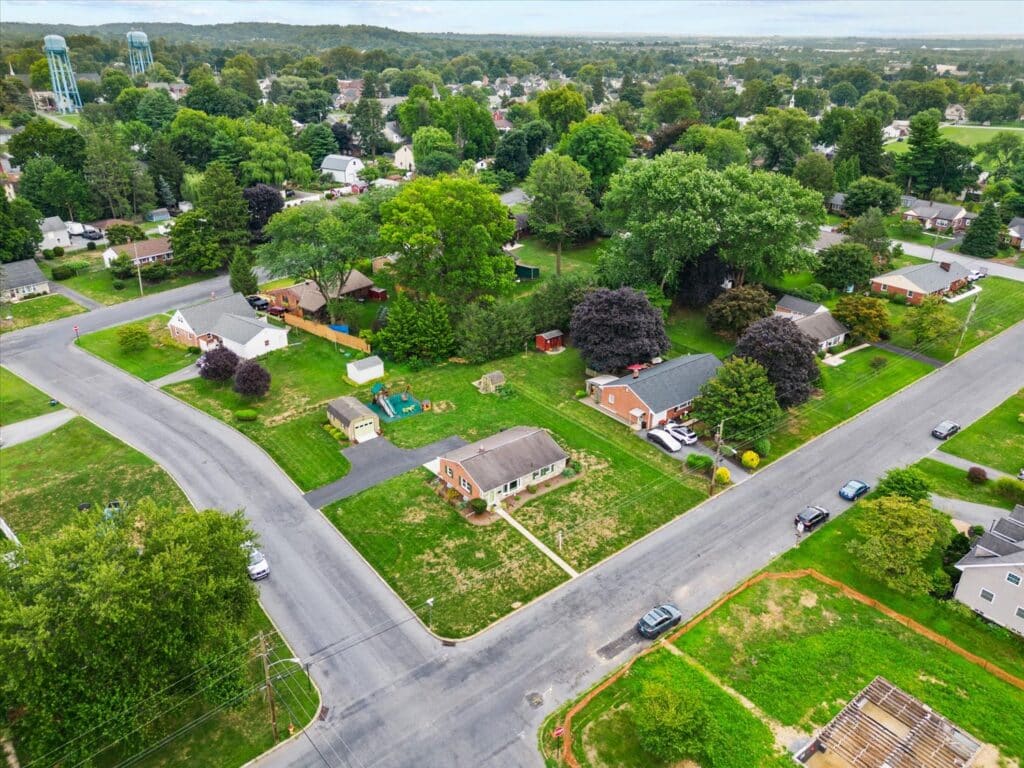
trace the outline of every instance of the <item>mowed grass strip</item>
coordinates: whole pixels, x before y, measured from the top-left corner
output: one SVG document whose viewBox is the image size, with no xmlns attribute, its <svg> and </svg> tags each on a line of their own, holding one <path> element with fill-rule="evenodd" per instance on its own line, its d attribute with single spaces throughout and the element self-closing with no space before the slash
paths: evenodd
<svg viewBox="0 0 1024 768">
<path fill-rule="evenodd" d="M 456 509 L 441 499 L 428 484 L 431 473 L 420 469 L 392 479 L 323 509 L 329 519 L 417 614 L 441 636 L 456 637 L 470 635 L 567 579 L 567 575 L 502 519 L 486 526 L 475 525 L 462 518 Z M 436 599 L 432 611 L 425 603 L 430 597 Z"/>
<path fill-rule="evenodd" d="M 0 308 L 0 333 L 9 332 L 85 312 L 84 308 L 64 296 L 57 294 L 52 294 L 14 303 L 4 302 Z M 7 321 L 8 316 L 13 319 Z"/>
<path fill-rule="evenodd" d="M 1024 711 L 1024 693 L 936 643 L 910 631 L 878 611 L 844 596 L 841 592 L 808 578 L 795 581 L 760 583 L 743 592 L 676 641 L 678 647 L 782 724 L 810 730 L 824 725 L 862 688 L 879 674 L 975 736 L 998 746 L 1007 758 L 1024 758 L 1024 729 L 1007 727 L 1006 713 Z M 953 637 L 961 645 L 964 638 Z"/>
<path fill-rule="evenodd" d="M 107 306 L 184 286 L 208 279 L 214 276 L 209 274 L 184 274 L 168 278 L 158 283 L 143 283 L 143 292 L 140 294 L 138 281 L 136 277 L 124 279 L 122 289 L 114 289 L 114 277 L 110 269 L 96 269 L 60 281 L 69 288 Z"/>
<path fill-rule="evenodd" d="M 78 417 L 47 434 L 26 442 L 0 450 L 3 471 L 0 477 L 0 503 L 7 521 L 19 537 L 25 539 L 53 533 L 75 516 L 78 504 L 88 501 L 101 506 L 114 498 L 128 504 L 146 497 L 182 509 L 191 508 L 183 492 L 159 465 L 86 420 Z"/>
<path fill-rule="evenodd" d="M 809 401 L 790 410 L 784 422 L 773 434 L 767 435 L 772 445 L 768 460 L 774 460 L 889 396 L 933 370 L 930 365 L 875 348 L 869 348 L 847 355 L 843 364 L 837 367 L 821 365 L 820 394 L 812 397 Z M 872 362 L 876 357 L 886 361 L 880 368 L 874 368 Z"/>
<path fill-rule="evenodd" d="M 1024 398 L 1024 389 L 1015 394 L 963 431 L 941 445 L 941 451 L 1015 475 L 1024 465 Z"/>
<path fill-rule="evenodd" d="M 995 493 L 992 478 L 982 484 L 976 484 L 968 481 L 966 470 L 932 459 L 927 458 L 921 460 L 914 465 L 926 478 L 933 492 L 937 495 L 1007 509 L 1013 509 L 1013 503 Z"/>
<path fill-rule="evenodd" d="M 848 545 L 858 537 L 853 525 L 859 513 L 859 505 L 854 505 L 773 562 L 769 567 L 772 572 L 812 568 L 845 584 L 925 626 L 1017 676 L 1024 678 L 1024 640 L 1009 631 L 988 623 L 978 617 L 964 605 L 952 600 L 939 600 L 928 595 L 908 595 L 890 588 L 858 565 L 849 552 Z M 936 571 L 941 567 L 941 552 L 934 552 L 926 565 L 927 570 Z"/>
<path fill-rule="evenodd" d="M 0 424 L 8 424 L 42 415 L 54 411 L 53 407 L 49 405 L 50 397 L 42 392 L 7 369 L 0 367 Z"/>
<path fill-rule="evenodd" d="M 707 324 L 704 312 L 683 308 L 677 308 L 672 311 L 665 325 L 665 331 L 671 343 L 669 355 L 674 357 L 686 354 L 696 354 L 709 352 L 723 359 L 731 353 L 735 343 L 715 333 Z"/>
<path fill-rule="evenodd" d="M 150 338 L 150 345 L 144 349 L 126 353 L 120 346 L 118 334 L 123 325 L 109 328 L 82 336 L 78 342 L 81 347 L 112 364 L 146 381 L 154 380 L 195 363 L 198 355 L 173 340 L 167 327 L 169 315 L 157 315 L 132 323 L 145 326 Z"/>
<path fill-rule="evenodd" d="M 529 293 L 542 283 L 556 274 L 557 255 L 555 249 L 551 248 L 535 237 L 527 237 L 520 241 L 520 247 L 512 252 L 521 264 L 540 268 L 540 277 L 536 280 L 522 282 L 517 285 L 515 294 Z M 589 276 L 595 272 L 601 244 L 600 239 L 579 245 L 563 247 L 562 256 L 562 274 L 572 273 Z M 568 332 L 568 328 L 560 330 Z"/>
</svg>

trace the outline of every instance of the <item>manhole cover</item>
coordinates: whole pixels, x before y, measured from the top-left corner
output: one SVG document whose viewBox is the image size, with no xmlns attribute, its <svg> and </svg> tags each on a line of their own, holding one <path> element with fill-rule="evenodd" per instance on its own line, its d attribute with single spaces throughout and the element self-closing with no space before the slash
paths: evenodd
<svg viewBox="0 0 1024 768">
<path fill-rule="evenodd" d="M 330 708 L 326 706 L 322 706 L 318 715 L 318 719 L 322 721 L 326 719 Z"/>
<path fill-rule="evenodd" d="M 532 692 L 527 695 L 526 699 L 532 708 L 539 708 L 543 703 L 543 695 L 537 692 Z"/>
</svg>

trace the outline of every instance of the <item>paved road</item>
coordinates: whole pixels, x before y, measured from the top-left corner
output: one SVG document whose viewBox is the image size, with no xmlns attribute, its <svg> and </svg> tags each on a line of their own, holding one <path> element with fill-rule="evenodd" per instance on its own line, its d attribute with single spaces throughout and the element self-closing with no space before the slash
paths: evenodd
<svg viewBox="0 0 1024 768">
<path fill-rule="evenodd" d="M 905 253 L 919 258 L 948 261 L 952 260 L 960 263 L 969 269 L 975 269 L 988 270 L 988 274 L 1013 280 L 1024 283 L 1024 269 L 996 262 L 986 259 L 981 259 L 957 253 L 950 253 L 937 247 L 933 256 L 932 247 L 904 241 L 894 241 L 902 246 Z"/>
<path fill-rule="evenodd" d="M 936 368 L 944 366 L 945 362 L 918 352 L 894 345 L 890 343 L 878 341 L 873 343 L 874 346 L 894 354 L 921 362 Z"/>
<path fill-rule="evenodd" d="M 48 433 L 68 422 L 78 414 L 66 407 L 40 416 L 20 421 L 0 427 L 0 446 L 9 447 L 30 440 Z"/>
<path fill-rule="evenodd" d="M 835 489 L 852 475 L 873 483 L 889 467 L 911 463 L 936 447 L 929 429 L 945 417 L 967 425 L 1012 394 L 1024 379 L 1024 322 L 1017 325 L 841 427 L 690 512 L 474 639 L 446 648 L 429 635 L 337 532 L 303 500 L 298 490 L 259 448 L 234 430 L 70 346 L 73 320 L 88 330 L 153 314 L 208 295 L 210 284 L 200 284 L 0 337 L 5 365 L 162 463 L 198 506 L 243 507 L 262 537 L 275 574 L 260 586 L 263 605 L 299 655 L 309 661 L 329 712 L 301 737 L 259 761 L 260 766 L 537 766 L 536 728 L 548 712 L 612 670 L 639 647 L 630 629 L 637 616 L 656 602 L 672 598 L 688 616 L 793 544 L 792 510 L 815 502 L 842 511 Z M 542 703 L 534 708 L 526 696 L 540 693 Z"/>
</svg>

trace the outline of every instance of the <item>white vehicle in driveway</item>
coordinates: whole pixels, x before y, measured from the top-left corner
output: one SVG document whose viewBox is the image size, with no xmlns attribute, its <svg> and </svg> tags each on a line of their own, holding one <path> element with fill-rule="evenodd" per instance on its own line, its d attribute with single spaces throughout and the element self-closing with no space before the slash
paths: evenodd
<svg viewBox="0 0 1024 768">
<path fill-rule="evenodd" d="M 669 423 L 664 426 L 664 431 L 668 432 L 671 436 L 684 445 L 692 445 L 698 442 L 698 436 L 690 428 L 673 423 Z"/>
<path fill-rule="evenodd" d="M 647 432 L 647 439 L 667 451 L 673 453 L 681 450 L 682 446 L 673 436 L 666 431 L 661 429 L 652 429 Z"/>
</svg>

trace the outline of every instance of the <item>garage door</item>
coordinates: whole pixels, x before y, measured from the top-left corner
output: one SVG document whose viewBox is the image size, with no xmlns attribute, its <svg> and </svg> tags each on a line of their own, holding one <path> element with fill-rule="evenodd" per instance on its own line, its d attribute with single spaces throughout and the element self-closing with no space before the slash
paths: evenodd
<svg viewBox="0 0 1024 768">
<path fill-rule="evenodd" d="M 353 433 L 355 442 L 360 443 L 374 438 L 377 436 L 373 422 L 369 421 L 356 426 Z"/>
</svg>

